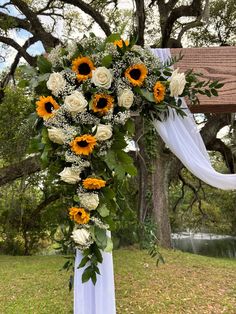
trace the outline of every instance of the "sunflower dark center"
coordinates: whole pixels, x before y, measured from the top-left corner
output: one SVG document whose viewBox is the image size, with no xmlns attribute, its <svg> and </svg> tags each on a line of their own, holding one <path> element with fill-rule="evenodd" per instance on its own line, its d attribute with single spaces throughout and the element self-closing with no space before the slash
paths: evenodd
<svg viewBox="0 0 236 314">
<path fill-rule="evenodd" d="M 82 216 L 82 212 L 78 212 L 77 215 L 81 217 Z"/>
<path fill-rule="evenodd" d="M 132 69 L 130 72 L 130 74 L 131 78 L 135 80 L 139 80 L 139 79 L 141 75 L 141 71 L 138 69 Z"/>
<path fill-rule="evenodd" d="M 86 140 L 82 140 L 82 141 L 77 142 L 77 145 L 81 147 L 87 147 L 89 145 Z"/>
<path fill-rule="evenodd" d="M 102 109 L 106 107 L 107 105 L 107 99 L 105 98 L 100 98 L 98 101 L 96 106 L 98 107 L 96 108 Z"/>
<path fill-rule="evenodd" d="M 54 107 L 50 102 L 46 102 L 48 103 L 45 103 L 45 109 L 48 113 L 52 113 L 52 112 L 54 108 Z"/>
<path fill-rule="evenodd" d="M 86 63 L 81 63 L 78 67 L 79 74 L 86 75 L 88 75 L 91 71 L 90 66 Z"/>
</svg>

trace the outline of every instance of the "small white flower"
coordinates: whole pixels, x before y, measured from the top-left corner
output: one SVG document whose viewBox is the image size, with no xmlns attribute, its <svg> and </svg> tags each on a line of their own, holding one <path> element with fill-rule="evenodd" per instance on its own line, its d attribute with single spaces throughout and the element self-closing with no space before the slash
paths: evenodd
<svg viewBox="0 0 236 314">
<path fill-rule="evenodd" d="M 62 128 L 60 128 L 52 127 L 48 129 L 48 135 L 49 139 L 53 142 L 61 145 L 65 143 L 66 139 L 66 136 Z"/>
<path fill-rule="evenodd" d="M 64 100 L 65 105 L 65 109 L 73 114 L 81 113 L 82 112 L 86 111 L 86 108 L 88 104 L 87 100 L 85 98 L 81 92 L 76 91 L 70 95 L 65 97 L 65 102 Z"/>
<path fill-rule="evenodd" d="M 113 133 L 112 132 L 112 126 L 109 124 L 100 124 L 97 126 L 97 130 L 95 135 L 94 135 L 97 140 L 100 141 L 105 141 L 111 138 Z M 94 131 L 96 127 L 95 126 L 92 130 Z"/>
<path fill-rule="evenodd" d="M 170 86 L 169 84 L 171 94 L 169 95 L 172 97 L 177 97 L 182 94 L 186 83 L 185 74 L 183 73 L 178 73 L 179 69 L 175 69 L 177 70 L 173 71 L 172 75 L 169 80 L 170 80 Z"/>
<path fill-rule="evenodd" d="M 54 73 L 51 73 L 49 78 L 46 84 L 47 84 L 47 88 L 52 91 L 52 95 L 53 93 L 56 97 L 59 93 L 59 92 L 63 91 L 63 90 L 66 86 L 66 82 L 62 75 L 61 74 L 57 72 L 52 72 Z"/>
<path fill-rule="evenodd" d="M 76 244 L 78 244 L 82 246 L 86 246 L 87 244 L 91 242 L 91 233 L 86 229 L 82 228 L 80 229 L 76 229 L 73 231 L 71 236 Z"/>
<path fill-rule="evenodd" d="M 75 184 L 79 181 L 81 180 L 80 175 L 82 168 L 77 166 L 73 166 L 75 167 L 65 167 L 63 171 L 59 173 L 60 176 L 62 181 L 63 181 L 70 184 Z"/>
<path fill-rule="evenodd" d="M 97 194 L 93 193 L 82 193 L 78 195 L 80 196 L 79 197 L 80 201 L 82 207 L 86 207 L 85 208 L 90 210 L 94 210 L 98 207 L 99 203 L 99 198 Z"/>
<path fill-rule="evenodd" d="M 97 87 L 101 87 L 107 89 L 108 89 L 112 86 L 111 85 L 113 78 L 113 76 L 110 70 L 105 67 L 99 67 L 92 71 L 92 77 L 91 82 L 97 86 Z"/>
<path fill-rule="evenodd" d="M 133 92 L 129 89 L 125 89 L 118 97 L 118 105 L 121 107 L 125 107 L 123 108 L 129 109 L 132 105 L 134 100 L 134 96 Z"/>
</svg>

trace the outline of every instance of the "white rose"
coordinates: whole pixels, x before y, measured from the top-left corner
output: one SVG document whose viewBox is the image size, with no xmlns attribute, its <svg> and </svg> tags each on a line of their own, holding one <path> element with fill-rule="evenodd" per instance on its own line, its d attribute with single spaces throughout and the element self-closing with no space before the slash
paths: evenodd
<svg viewBox="0 0 236 314">
<path fill-rule="evenodd" d="M 99 141 L 103 141 L 107 140 L 111 138 L 113 133 L 112 132 L 112 126 L 109 124 L 106 125 L 100 124 L 97 126 L 97 130 L 95 135 L 94 135 L 97 140 Z M 95 126 L 92 130 L 94 131 L 96 127 Z"/>
<path fill-rule="evenodd" d="M 79 229 L 75 229 L 72 233 L 71 237 L 73 238 L 74 242 L 82 246 L 86 246 L 90 241 L 91 243 L 91 233 L 86 229 L 83 228 Z"/>
<path fill-rule="evenodd" d="M 64 129 L 53 127 L 52 127 L 48 129 L 48 136 L 51 141 L 58 144 L 64 144 L 65 140 L 66 140 L 66 136 L 63 130 Z"/>
<path fill-rule="evenodd" d="M 134 96 L 133 92 L 129 89 L 125 89 L 118 97 L 118 105 L 121 107 L 126 107 L 124 108 L 129 109 L 133 103 L 134 97 Z"/>
<path fill-rule="evenodd" d="M 108 89 L 112 86 L 111 85 L 113 78 L 113 76 L 110 70 L 105 67 L 99 67 L 92 71 L 92 78 L 91 80 L 96 86 L 101 87 L 107 89 Z"/>
<path fill-rule="evenodd" d="M 79 194 L 79 198 L 80 200 L 81 206 L 87 208 L 85 209 L 94 210 L 98 207 L 99 203 L 99 198 L 97 194 L 93 193 L 82 193 L 84 194 Z"/>
<path fill-rule="evenodd" d="M 76 91 L 70 95 L 65 97 L 65 102 L 64 100 L 66 110 L 67 110 L 73 114 L 74 114 L 85 111 L 88 104 L 87 100 L 85 98 L 81 92 Z"/>
<path fill-rule="evenodd" d="M 175 69 L 177 70 L 173 71 L 172 75 L 169 80 L 170 80 L 170 92 L 171 92 L 170 96 L 175 97 L 177 97 L 182 94 L 186 83 L 185 74 L 183 73 L 178 73 L 179 69 Z"/>
<path fill-rule="evenodd" d="M 61 74 L 57 72 L 53 72 L 50 76 L 46 84 L 47 84 L 47 88 L 52 91 L 52 92 L 55 96 L 59 95 L 57 94 L 64 89 L 66 85 L 66 81 L 65 80 Z"/>
<path fill-rule="evenodd" d="M 78 167 L 74 166 L 76 167 L 65 167 L 63 171 L 59 173 L 60 176 L 62 181 L 63 181 L 70 184 L 75 184 L 79 181 L 81 180 L 80 175 L 82 169 L 80 168 L 82 167 Z"/>
</svg>

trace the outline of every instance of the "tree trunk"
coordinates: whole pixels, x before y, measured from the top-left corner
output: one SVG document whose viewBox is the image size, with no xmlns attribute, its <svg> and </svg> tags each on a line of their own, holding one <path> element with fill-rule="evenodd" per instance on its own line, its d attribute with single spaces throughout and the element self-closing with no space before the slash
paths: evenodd
<svg viewBox="0 0 236 314">
<path fill-rule="evenodd" d="M 169 216 L 169 195 L 168 197 L 170 170 L 170 161 L 169 163 L 170 158 L 169 154 L 165 154 L 162 150 L 156 160 L 152 160 L 153 172 L 151 176 L 152 184 L 151 183 L 152 189 L 152 196 L 153 216 L 158 227 L 157 232 L 157 237 L 161 246 L 168 248 L 172 247 L 171 246 L 171 230 Z M 165 144 L 159 138 L 159 145 L 162 146 Z"/>
</svg>

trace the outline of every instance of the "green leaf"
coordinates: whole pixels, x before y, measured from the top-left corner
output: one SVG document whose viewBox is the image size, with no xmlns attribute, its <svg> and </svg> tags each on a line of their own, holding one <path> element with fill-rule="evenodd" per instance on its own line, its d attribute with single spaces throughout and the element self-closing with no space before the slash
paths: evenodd
<svg viewBox="0 0 236 314">
<path fill-rule="evenodd" d="M 107 245 L 107 241 L 106 230 L 104 229 L 98 228 L 100 227 L 95 226 L 94 231 L 95 239 L 96 243 L 100 249 L 104 250 L 105 249 Z"/>
<path fill-rule="evenodd" d="M 217 89 L 219 89 L 223 87 L 224 85 L 224 83 L 219 83 L 214 87 Z"/>
<path fill-rule="evenodd" d="M 125 127 L 127 131 L 130 136 L 133 136 L 135 132 L 135 125 L 134 120 L 130 119 L 126 122 Z"/>
<path fill-rule="evenodd" d="M 94 273 L 96 272 L 92 273 L 91 278 L 92 281 L 95 286 L 97 279 L 96 273 Z"/>
<path fill-rule="evenodd" d="M 93 245 L 93 251 L 95 255 L 98 262 L 101 263 L 102 263 L 103 259 L 101 252 L 98 247 L 97 245 Z M 98 271 L 99 273 L 99 270 Z"/>
<path fill-rule="evenodd" d="M 81 261 L 78 267 L 79 268 L 81 268 L 85 266 L 89 260 L 90 259 L 86 256 L 84 256 Z"/>
<path fill-rule="evenodd" d="M 102 189 L 102 193 L 106 199 L 113 199 L 115 196 L 115 194 L 113 190 L 107 187 L 105 187 Z"/>
<path fill-rule="evenodd" d="M 109 236 L 107 239 L 107 245 L 105 249 L 104 250 L 104 251 L 109 253 L 112 252 L 113 248 L 113 243 L 111 238 Z"/>
<path fill-rule="evenodd" d="M 80 199 L 78 195 L 74 195 L 73 200 L 76 202 L 80 202 Z"/>
<path fill-rule="evenodd" d="M 37 136 L 31 139 L 30 142 L 28 150 L 28 153 L 33 153 L 38 152 L 43 150 L 44 146 L 44 145 L 41 141 L 41 135 L 37 135 Z"/>
<path fill-rule="evenodd" d="M 207 97 L 211 97 L 211 92 L 209 90 L 205 89 L 205 94 Z"/>
<path fill-rule="evenodd" d="M 144 89 L 140 89 L 141 96 L 142 96 L 150 102 L 154 102 L 155 104 L 155 99 L 153 93 L 148 91 L 149 90 Z"/>
<path fill-rule="evenodd" d="M 27 87 L 28 85 L 29 87 L 29 81 L 25 79 L 21 80 L 20 80 L 18 84 L 18 87 L 23 88 Z"/>
<path fill-rule="evenodd" d="M 73 287 L 74 283 L 74 277 L 72 274 L 69 279 L 69 291 L 71 291 Z"/>
<path fill-rule="evenodd" d="M 113 60 L 112 59 L 112 55 L 109 54 L 109 55 L 104 56 L 101 62 L 102 66 L 103 66 L 107 68 L 109 68 L 111 65 Z"/>
<path fill-rule="evenodd" d="M 97 208 L 97 210 L 102 217 L 107 217 L 108 216 L 110 212 L 107 208 L 105 204 L 103 204 L 103 205 Z"/>
<path fill-rule="evenodd" d="M 89 281 L 89 280 L 92 276 L 93 271 L 92 270 L 91 266 L 88 266 L 84 271 L 82 275 L 82 283 L 84 283 L 88 281 Z"/>
<path fill-rule="evenodd" d="M 120 34 L 116 33 L 112 34 L 106 38 L 106 43 L 112 43 L 117 40 L 120 40 L 121 38 Z"/>
<path fill-rule="evenodd" d="M 211 89 L 211 92 L 213 96 L 218 96 L 218 94 L 217 90 L 213 89 Z"/>
<path fill-rule="evenodd" d="M 37 61 L 37 65 L 41 74 L 50 73 L 52 68 L 52 64 L 43 56 L 42 55 L 38 57 Z"/>
</svg>

